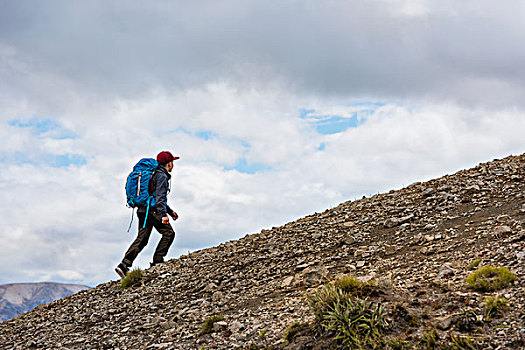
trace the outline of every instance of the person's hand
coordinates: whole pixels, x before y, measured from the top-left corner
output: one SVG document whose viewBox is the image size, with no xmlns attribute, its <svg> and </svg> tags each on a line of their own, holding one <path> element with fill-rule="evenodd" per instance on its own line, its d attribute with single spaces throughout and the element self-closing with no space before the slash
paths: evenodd
<svg viewBox="0 0 525 350">
<path fill-rule="evenodd" d="M 174 210 L 171 214 L 172 217 L 174 221 L 178 219 L 178 215 Z"/>
<path fill-rule="evenodd" d="M 162 218 L 162 223 L 165 224 L 169 224 L 169 217 L 167 216 L 163 217 Z"/>
</svg>

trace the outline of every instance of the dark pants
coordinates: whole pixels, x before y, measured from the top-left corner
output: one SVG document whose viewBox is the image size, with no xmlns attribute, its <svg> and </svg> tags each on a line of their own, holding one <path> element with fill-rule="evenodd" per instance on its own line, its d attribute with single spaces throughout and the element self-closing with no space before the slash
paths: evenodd
<svg viewBox="0 0 525 350">
<path fill-rule="evenodd" d="M 162 236 L 155 251 L 153 258 L 153 263 L 158 263 L 162 262 L 175 238 L 175 233 L 171 225 L 172 224 L 163 224 L 161 215 L 155 211 L 150 211 L 146 223 L 146 225 L 143 229 L 146 213 L 136 212 L 139 219 L 139 230 L 136 238 L 127 251 L 122 261 L 129 267 L 130 267 L 137 256 L 147 244 L 153 228 L 154 227 Z"/>
</svg>

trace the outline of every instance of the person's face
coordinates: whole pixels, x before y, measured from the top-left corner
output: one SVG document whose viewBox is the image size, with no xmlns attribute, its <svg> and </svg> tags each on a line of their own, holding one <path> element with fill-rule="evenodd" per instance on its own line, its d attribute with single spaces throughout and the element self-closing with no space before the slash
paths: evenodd
<svg viewBox="0 0 525 350">
<path fill-rule="evenodd" d="M 168 163 L 167 162 L 166 167 L 167 171 L 170 172 L 173 170 L 173 161 L 172 161 Z"/>
</svg>

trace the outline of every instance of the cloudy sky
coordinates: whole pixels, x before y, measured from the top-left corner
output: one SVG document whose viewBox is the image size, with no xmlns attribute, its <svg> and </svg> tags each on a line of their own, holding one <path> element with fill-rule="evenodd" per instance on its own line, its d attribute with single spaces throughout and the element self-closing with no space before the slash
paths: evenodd
<svg viewBox="0 0 525 350">
<path fill-rule="evenodd" d="M 372 195 L 474 166 L 478 163 L 525 152 L 525 45 L 525 4 L 521 1 L 506 1 L 504 6 L 492 1 L 404 0 L 285 0 L 273 2 L 256 0 L 194 1 L 0 1 L 0 209 L 2 224 L 0 232 L 0 283 L 50 281 L 95 285 L 117 277 L 113 270 L 137 232 L 136 220 L 130 233 L 126 232 L 132 212 L 125 205 L 124 182 L 133 165 L 142 157 L 152 157 L 164 149 L 182 157 L 176 161 L 169 203 L 181 216 L 174 226 L 177 236 L 168 258 L 266 229 L 365 195 Z M 137 259 L 136 266 L 147 267 L 159 236 L 154 232 L 149 245 Z"/>
</svg>

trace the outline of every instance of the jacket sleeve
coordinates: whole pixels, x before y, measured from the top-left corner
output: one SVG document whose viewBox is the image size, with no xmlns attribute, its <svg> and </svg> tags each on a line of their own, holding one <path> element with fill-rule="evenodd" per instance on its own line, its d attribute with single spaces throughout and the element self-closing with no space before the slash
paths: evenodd
<svg viewBox="0 0 525 350">
<path fill-rule="evenodd" d="M 157 212 L 163 217 L 167 217 L 167 200 L 168 184 L 168 180 L 167 176 L 161 173 L 157 173 L 155 193 L 156 207 Z"/>
</svg>

